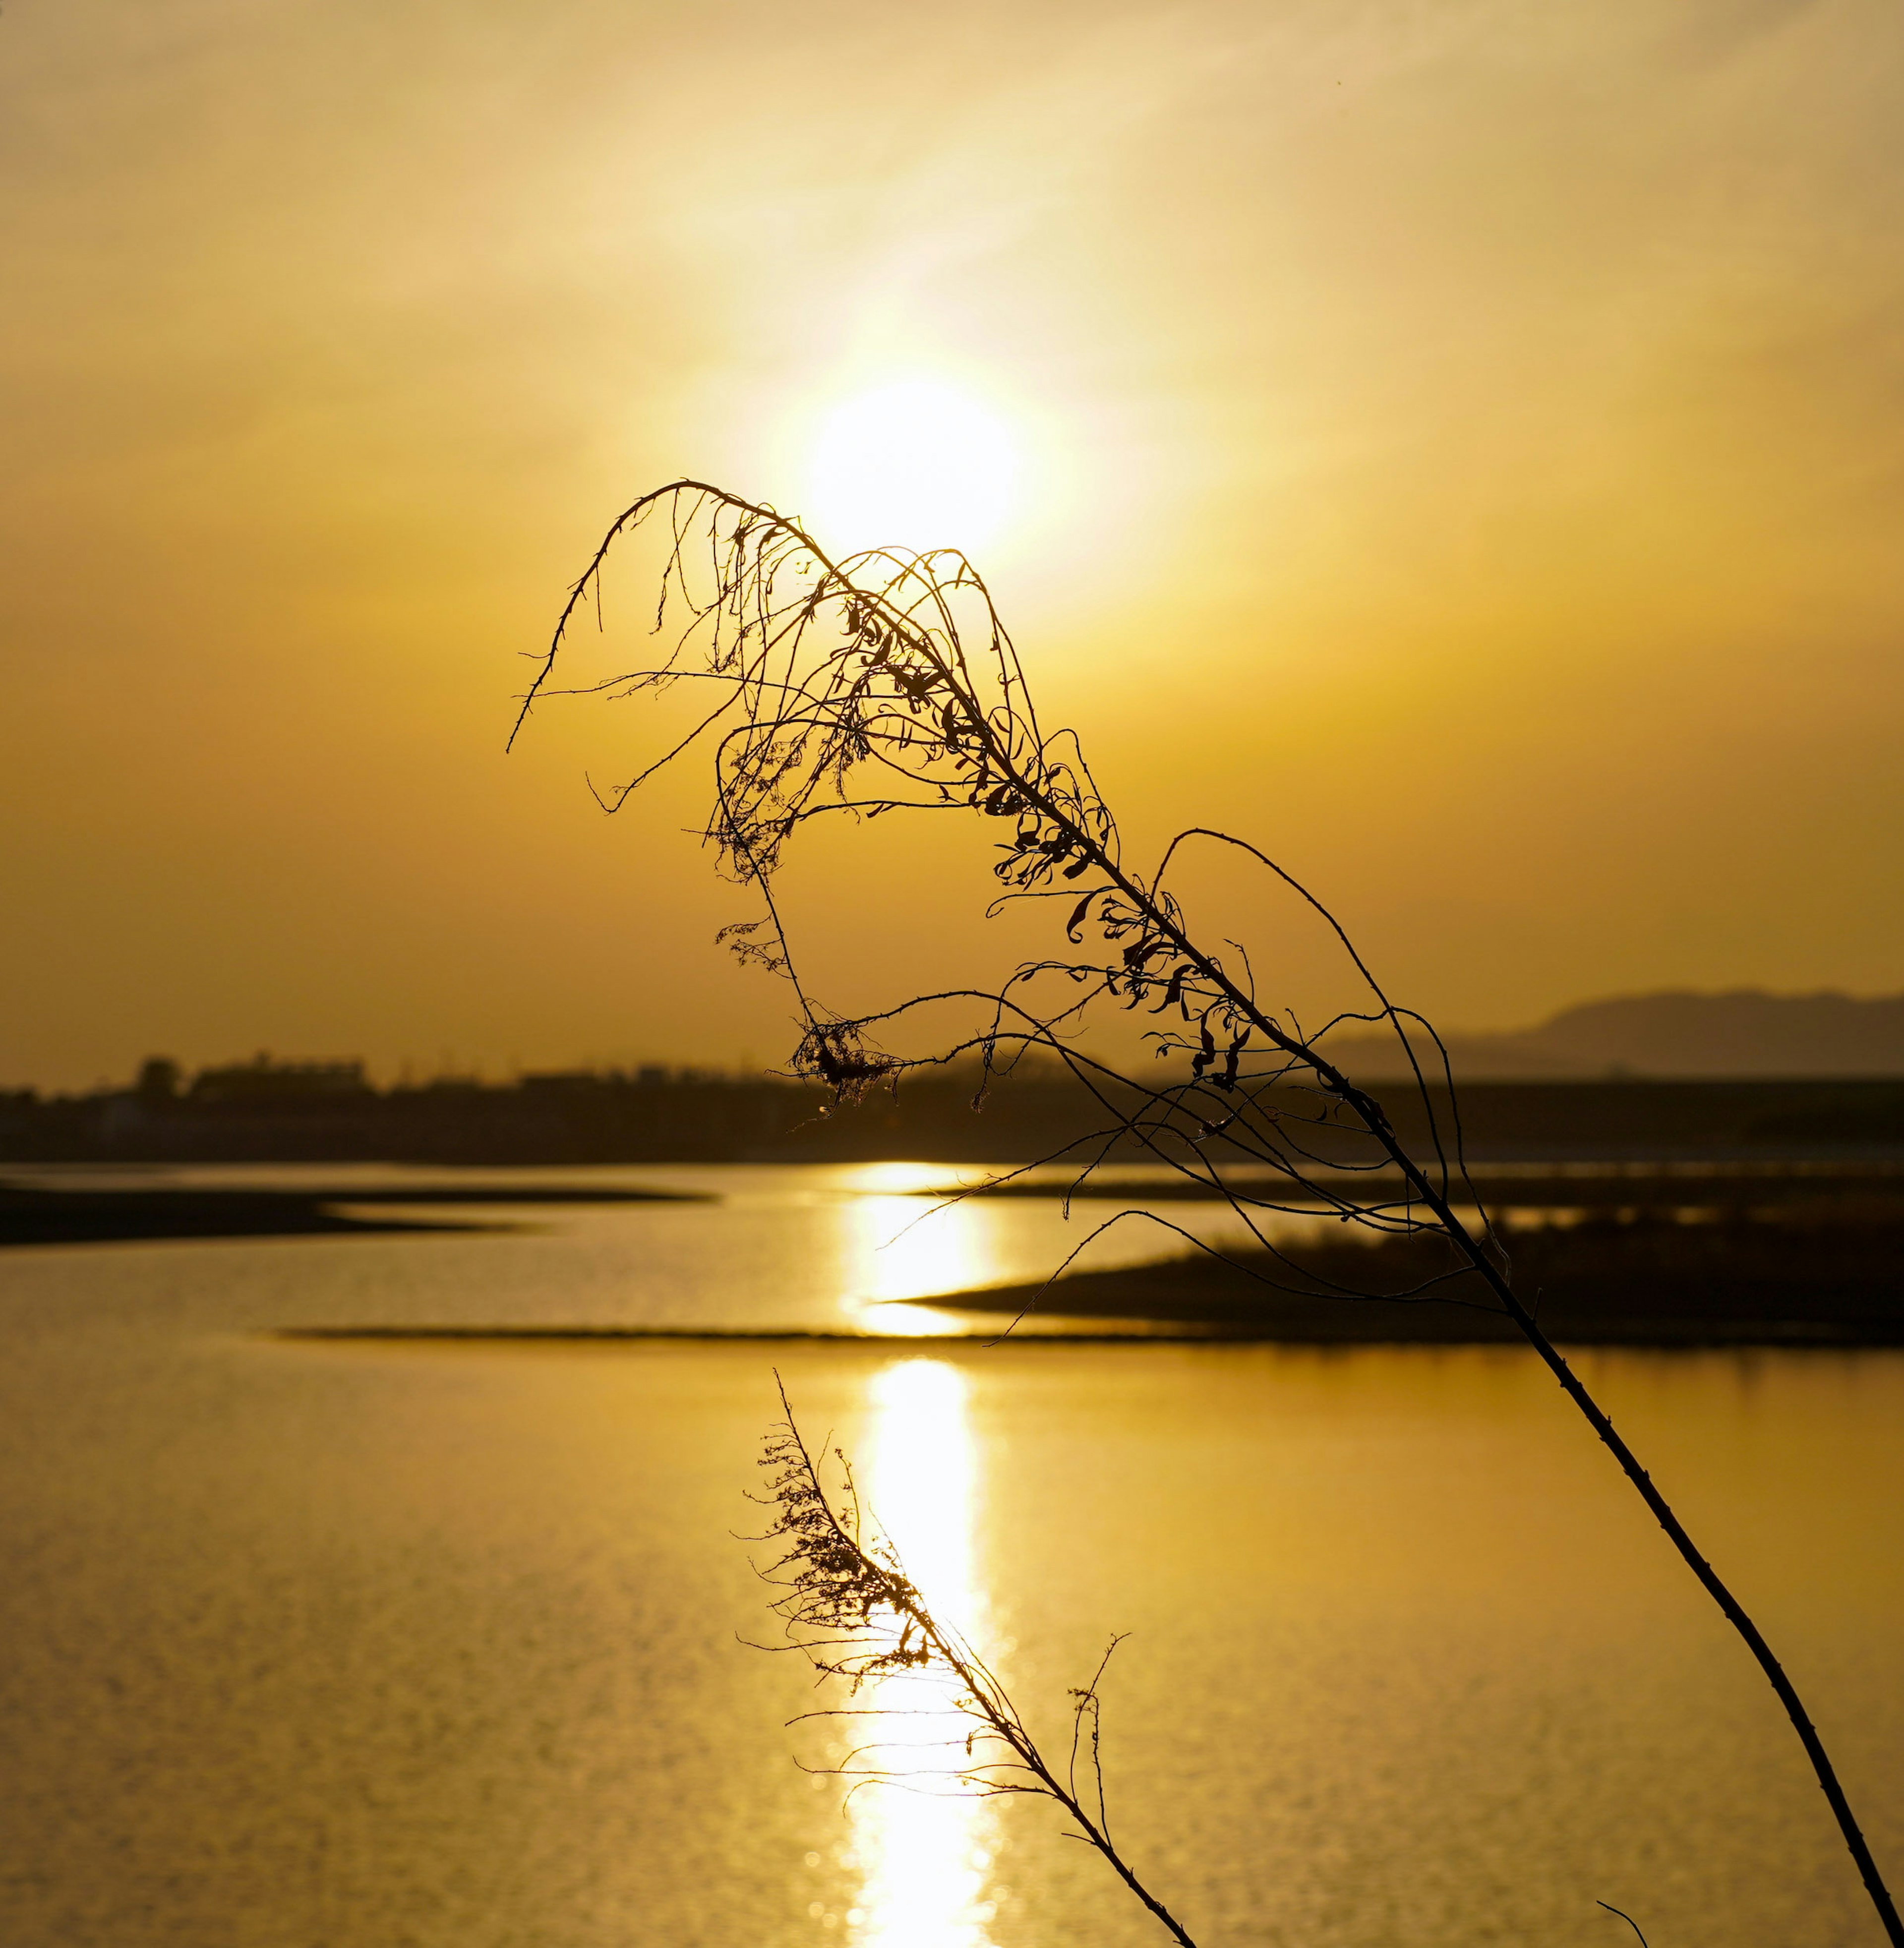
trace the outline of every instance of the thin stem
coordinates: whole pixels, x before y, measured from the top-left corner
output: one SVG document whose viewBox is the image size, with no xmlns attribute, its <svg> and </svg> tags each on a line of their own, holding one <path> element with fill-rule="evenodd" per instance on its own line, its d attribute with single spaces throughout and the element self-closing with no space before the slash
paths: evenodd
<svg viewBox="0 0 1904 1948">
<path fill-rule="evenodd" d="M 1310 1045 L 1288 1035 L 1168 917 L 1158 904 L 1084 833 L 1076 836 L 1096 853 L 1096 864 L 1239 1012 L 1272 1043 L 1309 1066 L 1328 1092 L 1348 1106 L 1496 1298 L 1608 1450 L 1681 1556 L 1745 1644 L 1778 1698 L 1796 1731 L 1893 1948 L 1904 1948 L 1904 1925 L 1819 1733 L 1791 1679 L 1749 1614 L 1695 1545 L 1685 1528 L 1614 1424 L 1515 1294 L 1506 1276 L 1400 1142 L 1377 1101 L 1353 1083 Z"/>
<path fill-rule="evenodd" d="M 1904 1948 L 1904 1925 L 1825 1746 L 1792 1681 L 1749 1614 L 1707 1561 L 1633 1451 L 1513 1290 L 1506 1276 L 1400 1142 L 1379 1104 L 1309 1044 L 1290 1036 L 1189 938 L 1180 926 L 1084 832 L 1071 827 L 1076 839 L 1093 851 L 1095 864 L 1251 1025 L 1276 1046 L 1310 1067 L 1326 1090 L 1349 1108 L 1493 1295 L 1607 1447 L 1691 1571 L 1744 1642 L 1781 1702 L 1803 1746 L 1893 1948 Z M 1071 827 L 1053 808 L 1046 807 L 1047 814 Z"/>
<path fill-rule="evenodd" d="M 1090 1817 L 1074 1793 L 1059 1781 L 1028 1734 L 1013 1719 L 1004 1720 L 999 1732 L 1026 1769 L 1039 1781 L 1040 1788 L 1065 1810 L 1082 1830 L 1082 1836 L 1102 1856 L 1137 1898 L 1185 1948 L 1196 1946 L 1180 1921 L 1147 1889 L 1116 1848 L 1102 1826 Z M 921 1605 L 915 1616 L 946 1661 L 975 1693 L 981 1689 L 957 1652 Z"/>
</svg>

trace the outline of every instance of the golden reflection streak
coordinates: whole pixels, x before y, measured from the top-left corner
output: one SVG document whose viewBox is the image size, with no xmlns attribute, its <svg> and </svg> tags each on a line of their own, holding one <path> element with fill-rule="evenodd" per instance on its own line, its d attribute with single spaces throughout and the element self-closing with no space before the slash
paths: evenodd
<svg viewBox="0 0 1904 1948">
<path fill-rule="evenodd" d="M 851 1801 L 854 1860 L 863 1874 L 860 1902 L 846 1916 L 854 1948 L 991 1948 L 987 1882 L 997 1841 L 994 1807 L 963 1791 L 946 1773 L 959 1763 L 966 1721 L 947 1709 L 942 1685 L 903 1673 L 879 1680 L 863 1699 L 871 1710 L 923 1714 L 874 1726 L 868 1734 L 902 1742 L 879 1753 L 879 1763 L 904 1774 L 910 1762 L 918 1784 L 867 1787 Z M 975 1574 L 973 1534 L 977 1468 L 963 1375 L 943 1360 L 910 1357 L 882 1369 L 871 1382 L 872 1418 L 862 1476 L 867 1504 L 937 1616 L 969 1637 L 981 1637 L 985 1603 Z"/>
<path fill-rule="evenodd" d="M 957 1315 L 885 1302 L 973 1289 L 998 1282 L 1001 1276 L 989 1214 L 981 1202 L 950 1204 L 935 1208 L 930 1198 L 904 1195 L 873 1195 L 856 1198 L 849 1208 L 852 1230 L 851 1290 L 842 1304 L 857 1325 L 882 1333 L 934 1336 L 967 1329 Z"/>
</svg>

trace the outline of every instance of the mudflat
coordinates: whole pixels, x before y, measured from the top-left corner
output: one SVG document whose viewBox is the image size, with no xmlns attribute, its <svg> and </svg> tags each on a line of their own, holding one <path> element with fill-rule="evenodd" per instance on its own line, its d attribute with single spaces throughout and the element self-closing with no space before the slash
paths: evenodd
<svg viewBox="0 0 1904 1948">
<path fill-rule="evenodd" d="M 1904 1211 L 1744 1214 L 1693 1222 L 1645 1211 L 1509 1230 L 1505 1235 L 1515 1286 L 1556 1341 L 1617 1345 L 1887 1346 L 1904 1345 Z M 1479 1344 L 1516 1342 L 1521 1336 L 1475 1274 L 1458 1266 L 1444 1240 L 1429 1236 L 1359 1240 L 1352 1233 L 1222 1258 L 1186 1257 L 1148 1266 L 1081 1273 L 1053 1281 L 940 1295 L 924 1301 L 937 1308 L 1014 1318 L 1134 1320 L 1204 1329 L 1214 1336 L 1294 1342 Z"/>
<path fill-rule="evenodd" d="M 301 1190 L 191 1187 L 73 1188 L 0 1184 L 0 1247 L 154 1241 L 170 1239 L 247 1238 L 507 1229 L 507 1223 L 460 1217 L 417 1218 L 388 1207 L 471 1206 L 474 1205 L 549 1205 L 680 1201 L 690 1194 L 582 1186 L 352 1186 Z"/>
</svg>

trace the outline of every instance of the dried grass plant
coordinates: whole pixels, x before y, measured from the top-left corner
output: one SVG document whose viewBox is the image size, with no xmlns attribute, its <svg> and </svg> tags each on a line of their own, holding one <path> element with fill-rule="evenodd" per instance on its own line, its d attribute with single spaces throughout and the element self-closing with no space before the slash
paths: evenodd
<svg viewBox="0 0 1904 1948">
<path fill-rule="evenodd" d="M 1515 1288 L 1506 1251 L 1485 1219 L 1463 1219 L 1478 1202 L 1465 1180 L 1446 1060 L 1428 1022 L 1390 1000 L 1323 902 L 1257 847 L 1201 826 L 1181 831 L 1148 871 L 1125 858 L 1115 822 L 1073 734 L 1041 723 L 1016 652 L 978 572 L 960 554 L 870 551 L 836 562 L 793 520 L 705 482 L 682 479 L 642 497 L 614 521 L 572 592 L 516 725 L 556 686 L 563 644 L 617 543 L 651 520 L 666 524 L 657 631 L 674 606 L 681 625 L 671 647 L 651 665 L 588 687 L 623 698 L 683 684 L 703 689 L 708 704 L 689 734 L 603 803 L 612 811 L 649 776 L 705 742 L 713 755 L 714 806 L 705 831 L 723 872 L 758 895 L 764 912 L 724 930 L 733 951 L 791 982 L 803 1027 L 791 1067 L 850 1102 L 923 1065 L 975 1059 L 985 1088 L 1031 1050 L 1062 1063 L 1082 1086 L 1099 1118 L 1066 1152 L 1086 1175 L 1114 1151 L 1159 1162 L 1226 1202 L 1260 1245 L 1267 1283 L 1279 1283 L 1273 1221 L 1283 1212 L 1324 1211 L 1369 1234 L 1437 1236 L 1447 1246 L 1448 1270 L 1405 1292 L 1341 1296 L 1434 1298 L 1441 1282 L 1471 1270 L 1558 1382 L 1754 1658 L 1792 1723 L 1890 1943 L 1904 1948 L 1904 1928 L 1820 1737 L 1791 1680 L 1760 1631 Z M 923 811 L 990 820 L 998 835 L 994 903 L 1055 901 L 1059 950 L 1016 967 L 999 988 L 920 996 L 851 1019 L 826 1010 L 806 988 L 774 893 L 775 876 L 795 834 L 820 818 L 870 819 Z M 1310 1031 L 1261 995 L 1242 950 L 1193 927 L 1171 886 L 1173 867 L 1194 846 L 1221 848 L 1258 868 L 1331 928 L 1366 987 L 1366 1007 Z M 1330 1060 L 1326 1037 L 1344 1021 L 1380 1025 L 1397 1038 L 1430 1137 L 1420 1155 L 1405 1146 L 1381 1103 Z M 1104 1007 L 1149 1011 L 1159 1066 L 1149 1082 L 1083 1045 L 1087 1019 Z M 899 1023 L 931 1003 L 975 1008 L 972 1030 L 920 1056 L 888 1051 Z M 1449 1093 L 1438 1115 L 1422 1050 Z"/>
<path fill-rule="evenodd" d="M 1022 1794 L 1051 1800 L 1069 1817 L 1072 1835 L 1093 1849 L 1183 1948 L 1195 1948 L 1183 1926 L 1140 1880 L 1112 1840 L 1102 1766 L 1100 1684 L 1119 1639 L 1114 1637 L 1088 1685 L 1072 1690 L 1072 1732 L 1063 1768 L 1047 1761 L 997 1676 L 960 1632 L 938 1618 L 861 1500 L 845 1454 L 832 1449 L 841 1484 L 830 1493 L 817 1460 L 800 1433 L 782 1386 L 783 1419 L 769 1432 L 761 1460 L 773 1520 L 759 1541 L 780 1551 L 758 1571 L 779 1593 L 771 1605 L 785 1628 L 786 1648 L 803 1655 L 820 1677 L 842 1683 L 848 1703 L 803 1714 L 800 1720 L 845 1720 L 855 1741 L 839 1764 L 825 1768 L 860 1787 L 947 1788 L 988 1798 Z M 868 1686 L 900 1674 L 923 1680 L 938 1691 L 954 1732 L 926 1742 L 894 1736 L 939 1714 L 857 1702 Z"/>
</svg>

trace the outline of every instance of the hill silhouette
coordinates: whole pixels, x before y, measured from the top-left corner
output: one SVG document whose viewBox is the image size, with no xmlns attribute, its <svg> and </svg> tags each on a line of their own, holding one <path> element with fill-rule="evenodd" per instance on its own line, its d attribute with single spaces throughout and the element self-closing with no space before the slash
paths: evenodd
<svg viewBox="0 0 1904 1948">
<path fill-rule="evenodd" d="M 1791 996 L 1741 988 L 1721 993 L 1671 991 L 1604 999 L 1569 1007 L 1534 1028 L 1511 1033 L 1451 1033 L 1446 1038 L 1457 1078 L 1583 1078 L 1622 1075 L 1680 1078 L 1904 1076 L 1904 994 L 1862 999 L 1831 990 Z M 1375 1075 L 1395 1072 L 1401 1066 L 1391 1038 L 1346 1033 L 1329 1039 L 1338 1059 L 1351 1072 Z"/>
</svg>

